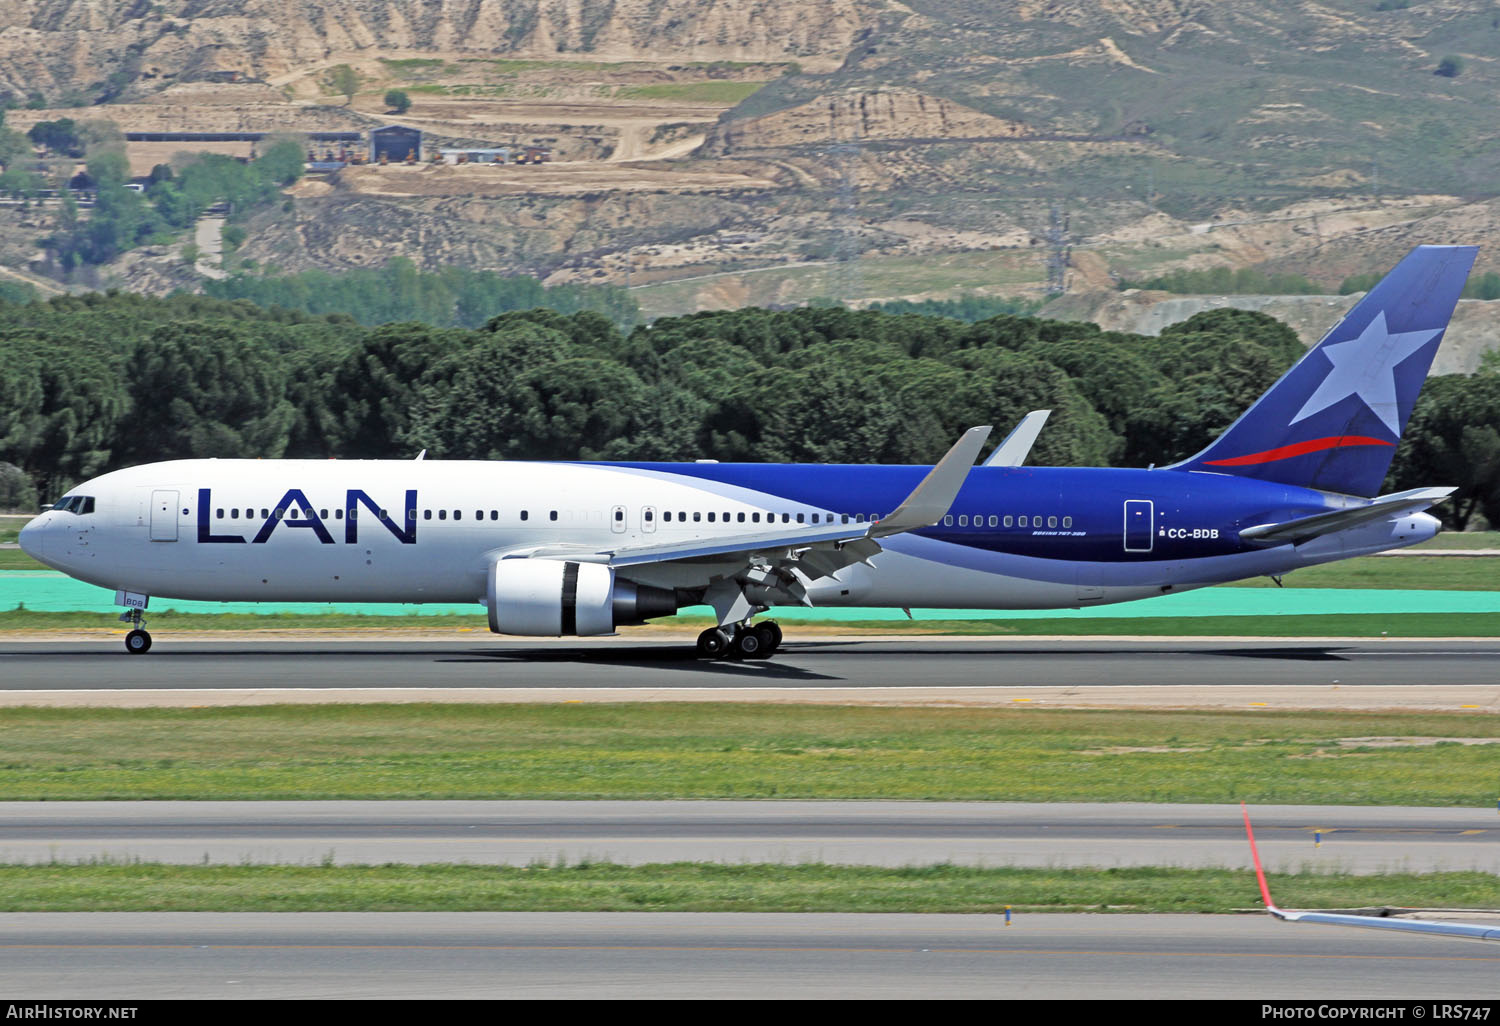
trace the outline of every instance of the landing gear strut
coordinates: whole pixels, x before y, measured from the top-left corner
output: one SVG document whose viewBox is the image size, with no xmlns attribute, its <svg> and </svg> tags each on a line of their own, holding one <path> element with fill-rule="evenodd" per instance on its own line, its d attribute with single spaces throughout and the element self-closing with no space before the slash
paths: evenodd
<svg viewBox="0 0 1500 1026">
<path fill-rule="evenodd" d="M 747 659 L 767 659 L 779 648 L 783 635 L 780 627 L 773 621 L 763 621 L 753 626 L 747 623 L 710 628 L 701 633 L 697 641 L 697 651 L 700 657 L 714 659 L 728 657 Z"/>
<path fill-rule="evenodd" d="M 150 650 L 152 643 L 152 639 L 149 633 L 143 629 L 145 621 L 141 610 L 137 608 L 132 608 L 120 616 L 121 622 L 128 622 L 132 624 L 133 629 L 127 633 L 125 640 L 125 647 L 128 653 L 133 655 L 144 654 Z"/>
</svg>

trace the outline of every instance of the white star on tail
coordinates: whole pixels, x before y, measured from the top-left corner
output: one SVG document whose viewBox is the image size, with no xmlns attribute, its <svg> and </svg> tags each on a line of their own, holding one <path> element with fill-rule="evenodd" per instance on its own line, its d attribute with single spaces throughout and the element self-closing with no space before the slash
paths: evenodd
<svg viewBox="0 0 1500 1026">
<path fill-rule="evenodd" d="M 1381 310 L 1357 338 L 1325 347 L 1322 352 L 1332 364 L 1332 369 L 1290 423 L 1294 424 L 1352 395 L 1357 395 L 1393 434 L 1400 434 L 1398 404 L 1394 378 L 1395 367 L 1442 332 L 1441 328 L 1392 335 L 1387 329 L 1385 314 Z"/>
</svg>

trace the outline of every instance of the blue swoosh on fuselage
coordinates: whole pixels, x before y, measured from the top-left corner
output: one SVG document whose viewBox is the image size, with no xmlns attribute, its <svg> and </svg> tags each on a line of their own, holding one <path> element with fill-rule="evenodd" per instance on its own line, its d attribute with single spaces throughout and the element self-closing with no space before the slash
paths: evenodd
<svg viewBox="0 0 1500 1026">
<path fill-rule="evenodd" d="M 954 525 L 941 524 L 913 534 L 988 551 L 1071 561 L 1140 561 L 1196 558 L 1258 549 L 1240 542 L 1238 531 L 1256 524 L 1280 522 L 1338 507 L 1322 492 L 1213 473 L 1116 468 L 973 468 L 952 508 Z M 802 506 L 852 515 L 885 516 L 897 507 L 932 468 L 919 465 L 869 465 L 601 462 L 592 465 L 695 480 L 702 486 L 721 485 L 777 497 Z M 1150 551 L 1124 551 L 1124 503 L 1129 500 L 1152 502 L 1153 532 L 1188 531 L 1189 537 L 1158 536 Z M 989 526 L 989 517 L 1057 518 L 1058 528 Z M 958 516 L 970 517 L 970 526 L 958 527 Z M 1192 537 L 1194 531 L 1218 533 L 1215 537 Z M 1071 529 L 1061 529 L 1063 517 L 1072 517 Z M 973 526 L 974 516 L 983 517 L 983 526 Z"/>
</svg>

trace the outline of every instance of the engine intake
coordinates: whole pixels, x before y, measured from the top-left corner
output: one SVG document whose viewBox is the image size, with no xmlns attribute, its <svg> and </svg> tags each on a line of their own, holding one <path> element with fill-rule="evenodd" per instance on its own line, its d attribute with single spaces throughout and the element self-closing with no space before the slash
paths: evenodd
<svg viewBox="0 0 1500 1026">
<path fill-rule="evenodd" d="M 617 578 L 613 569 L 600 564 L 546 559 L 501 559 L 492 564 L 488 578 L 487 601 L 490 628 L 493 633 L 532 636 L 589 636 L 613 634 L 617 627 L 642 623 L 651 618 L 673 615 L 679 607 L 674 592 Z"/>
</svg>

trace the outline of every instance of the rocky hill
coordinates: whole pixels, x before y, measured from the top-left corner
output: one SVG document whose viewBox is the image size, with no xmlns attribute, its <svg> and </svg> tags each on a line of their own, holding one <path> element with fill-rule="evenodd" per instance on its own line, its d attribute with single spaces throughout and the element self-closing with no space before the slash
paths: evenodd
<svg viewBox="0 0 1500 1026">
<path fill-rule="evenodd" d="M 452 262 L 572 281 L 628 282 L 652 314 L 726 304 L 942 297 L 964 292 L 1041 296 L 1050 254 L 1069 249 L 1068 290 L 1094 290 L 1179 267 L 1252 266 L 1304 274 L 1332 289 L 1346 276 L 1386 268 L 1415 242 L 1480 242 L 1482 271 L 1500 269 L 1500 111 L 1500 12 L 1485 0 L 674 0 L 0 0 L 0 94 L 39 108 L 9 111 L 13 129 L 42 118 L 109 119 L 125 129 L 278 131 L 371 127 L 388 119 L 384 91 L 407 89 L 413 104 L 401 118 L 440 144 L 540 143 L 554 148 L 554 168 L 362 171 L 297 188 L 286 205 L 256 213 L 238 257 L 284 270 L 364 266 L 401 254 L 428 268 Z M 136 257 L 89 280 L 153 287 L 191 273 Z M 0 225 L 28 240 L 0 251 L 32 253 L 46 217 L 30 210 Z M 346 63 L 359 79 L 352 99 L 329 87 L 324 72 Z M 130 157 L 140 171 L 173 155 L 144 150 Z"/>
<path fill-rule="evenodd" d="M 36 93 L 57 106 L 141 95 L 154 86 L 231 71 L 268 81 L 301 73 L 310 67 L 377 53 L 456 53 L 538 59 L 573 53 L 598 60 L 754 61 L 796 59 L 817 70 L 834 65 L 896 5 L 880 0 L 818 0 L 809 4 L 759 0 L 323 0 L 313 3 L 290 0 L 5 0 L 0 3 L 0 90 L 22 101 Z"/>
</svg>

